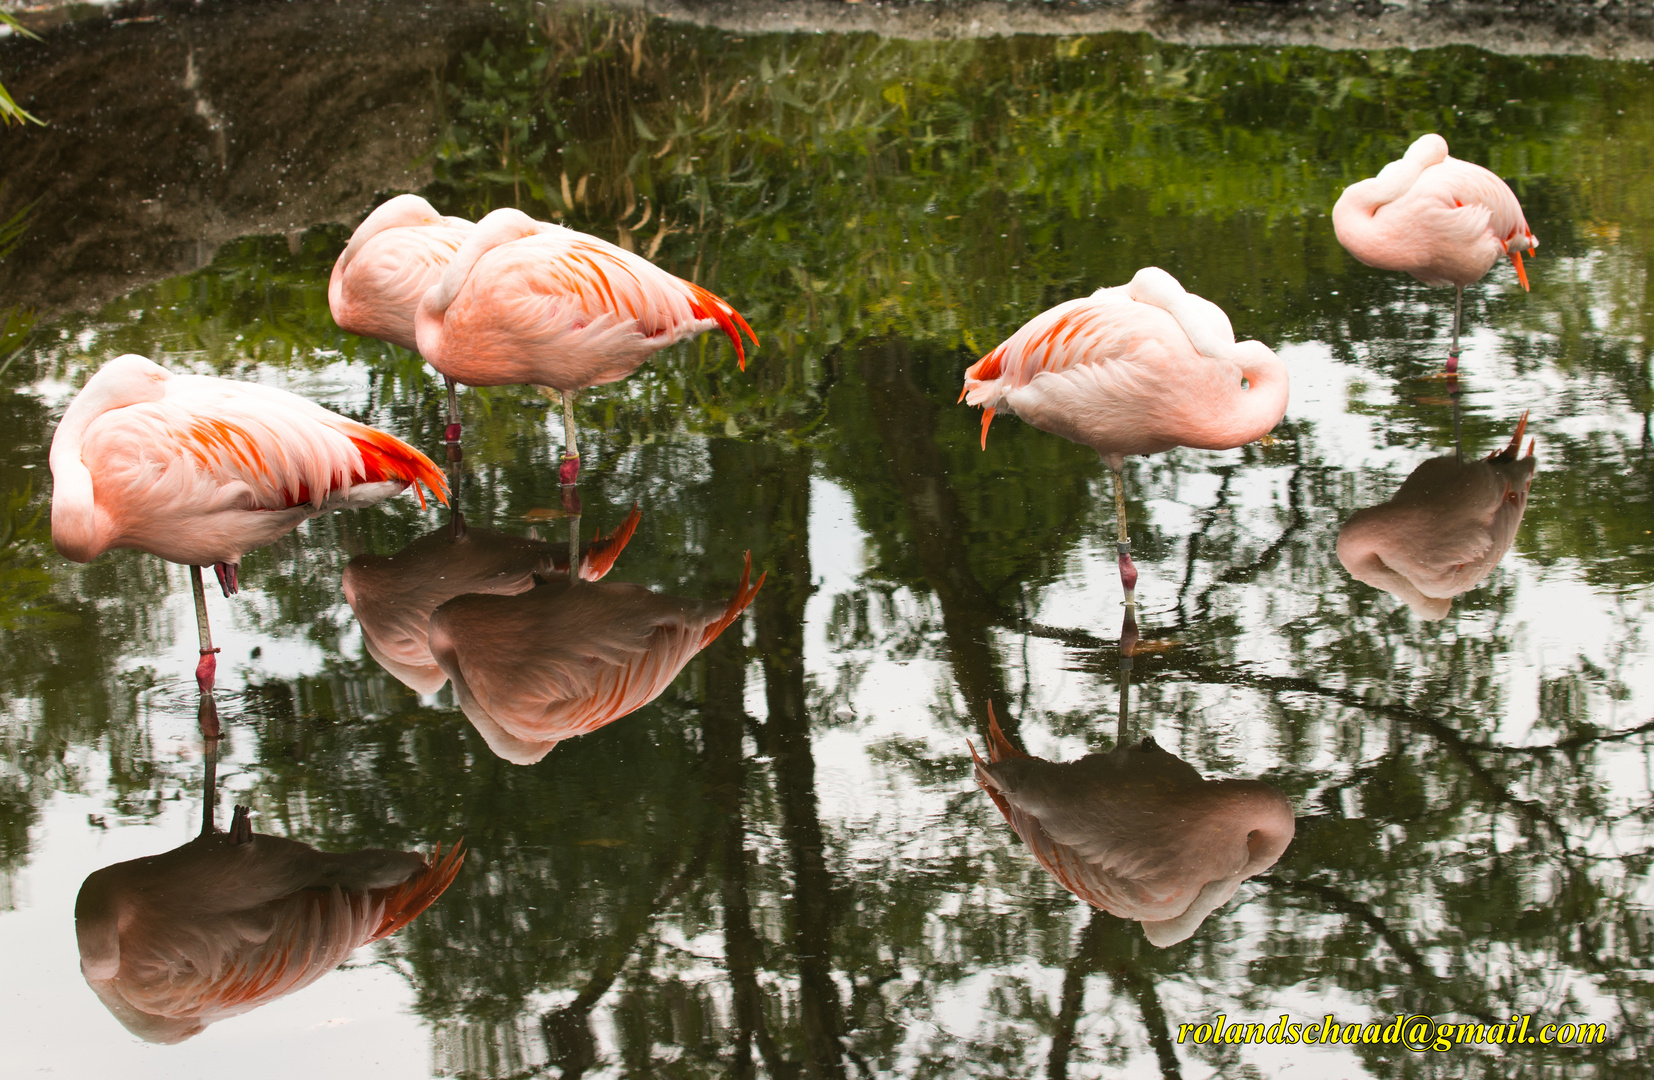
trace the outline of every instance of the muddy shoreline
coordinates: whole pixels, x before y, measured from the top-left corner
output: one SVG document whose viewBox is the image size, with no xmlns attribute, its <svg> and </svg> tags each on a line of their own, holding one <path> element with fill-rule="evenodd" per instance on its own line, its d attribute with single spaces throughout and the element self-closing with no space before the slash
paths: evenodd
<svg viewBox="0 0 1654 1080">
<path fill-rule="evenodd" d="M 1592 3 L 1352 2 L 1348 0 L 1236 3 L 1213 0 L 1103 0 L 1085 3 L 1044 3 L 1025 0 L 972 0 L 958 3 L 825 0 L 614 0 L 615 6 L 640 9 L 665 18 L 741 33 L 800 32 L 870 32 L 910 39 L 965 38 L 1026 34 L 1146 33 L 1170 43 L 1204 47 L 1231 45 L 1310 46 L 1331 49 L 1428 48 L 1463 44 L 1506 55 L 1574 55 L 1603 59 L 1654 60 L 1654 3 Z"/>
</svg>

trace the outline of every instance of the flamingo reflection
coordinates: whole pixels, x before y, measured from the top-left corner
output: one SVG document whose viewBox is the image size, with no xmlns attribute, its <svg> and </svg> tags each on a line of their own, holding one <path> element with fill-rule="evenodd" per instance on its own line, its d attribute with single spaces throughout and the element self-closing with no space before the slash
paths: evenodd
<svg viewBox="0 0 1654 1080">
<path fill-rule="evenodd" d="M 1337 544 L 1338 558 L 1351 575 L 1404 601 L 1419 618 L 1436 621 L 1448 615 L 1453 598 L 1479 585 L 1510 549 L 1526 508 L 1536 464 L 1531 439 L 1525 456 L 1520 453 L 1528 416 L 1524 412 L 1508 445 L 1480 460 L 1465 461 L 1457 454 L 1432 458 L 1419 465 L 1386 503 L 1356 512 L 1341 528 Z"/>
<path fill-rule="evenodd" d="M 355 949 L 394 933 L 429 907 L 451 885 L 465 857 L 458 843 L 445 856 L 439 844 L 428 860 L 414 852 L 373 849 L 339 854 L 322 852 L 304 843 L 252 831 L 247 807 L 237 806 L 229 832 L 218 831 L 210 816 L 199 837 L 172 851 L 103 868 L 88 876 L 75 902 L 76 929 L 83 975 L 106 1007 L 129 1031 L 149 1042 L 173 1044 L 187 1040 L 219 1020 L 244 1013 L 306 987 L 339 966 Z"/>
<path fill-rule="evenodd" d="M 1044 869 L 1077 897 L 1115 916 L 1140 922 L 1150 944 L 1164 948 L 1190 938 L 1209 915 L 1231 900 L 1241 883 L 1275 865 L 1296 833 L 1291 803 L 1281 791 L 1261 781 L 1204 779 L 1196 769 L 1160 747 L 1150 736 L 1131 744 L 1126 737 L 1126 711 L 1131 655 L 1139 643 L 1133 604 L 1128 604 L 1121 640 L 1121 714 L 1116 749 L 1070 762 L 1052 762 L 1026 754 L 1008 741 L 989 705 L 989 759 L 985 761 L 971 746 L 976 779 Z"/>
<path fill-rule="evenodd" d="M 516 596 L 464 595 L 443 604 L 429 618 L 429 648 L 442 672 L 450 678 L 463 711 L 498 756 L 520 765 L 537 762 L 563 739 L 590 732 L 632 712 L 658 697 L 694 655 L 706 647 L 750 605 L 765 577 L 750 585 L 750 553 L 738 588 L 728 602 L 708 602 L 663 596 L 634 584 L 549 579 Z"/>
<path fill-rule="evenodd" d="M 431 613 L 454 597 L 470 594 L 515 595 L 533 588 L 536 577 L 568 573 L 568 546 L 466 526 L 457 514 L 454 523 L 421 537 L 391 556 L 360 555 L 350 560 L 343 574 L 344 597 L 362 625 L 365 647 L 373 659 L 417 694 L 435 693 L 447 679 L 431 653 L 427 635 Z M 598 534 L 581 548 L 580 579 L 594 582 L 606 575 L 631 538 L 641 517 L 636 506 L 610 535 Z"/>
<path fill-rule="evenodd" d="M 1228 902 L 1243 881 L 1265 871 L 1279 859 L 1295 834 L 1293 811 L 1285 795 L 1265 782 L 1240 780 L 1210 781 L 1149 738 L 1071 762 L 1052 762 L 1028 755 L 1011 745 L 990 716 L 990 761 L 985 761 L 973 750 L 977 779 L 1043 867 L 1065 887 L 1090 904 L 1120 917 L 1141 922 L 1148 941 L 1163 948 L 1190 938 L 1207 916 Z"/>
</svg>

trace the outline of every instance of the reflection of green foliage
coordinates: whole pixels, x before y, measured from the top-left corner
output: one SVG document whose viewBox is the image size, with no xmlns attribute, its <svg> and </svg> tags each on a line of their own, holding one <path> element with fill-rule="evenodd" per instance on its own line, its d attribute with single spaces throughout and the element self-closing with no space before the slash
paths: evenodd
<svg viewBox="0 0 1654 1080">
<path fill-rule="evenodd" d="M 44 122 L 18 106 L 3 84 L 0 84 L 0 125 L 8 127 L 15 123 L 31 122 L 42 126 Z M 28 30 L 8 10 L 0 9 L 0 22 L 10 26 L 14 32 L 34 40 L 39 40 L 38 36 Z"/>
<path fill-rule="evenodd" d="M 52 610 L 49 595 L 53 579 L 42 565 L 50 549 L 48 521 L 44 504 L 34 499 L 32 489 L 27 486 L 20 490 L 0 494 L 0 634 L 59 625 L 69 621 L 64 614 Z"/>
<path fill-rule="evenodd" d="M 26 347 L 36 324 L 36 317 L 33 311 L 15 305 L 0 318 L 0 377 L 4 376 Z"/>
</svg>

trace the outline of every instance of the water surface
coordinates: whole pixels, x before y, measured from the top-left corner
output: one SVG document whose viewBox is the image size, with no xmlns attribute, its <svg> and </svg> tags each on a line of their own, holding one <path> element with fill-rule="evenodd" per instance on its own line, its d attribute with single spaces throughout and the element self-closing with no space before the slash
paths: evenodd
<svg viewBox="0 0 1654 1080">
<path fill-rule="evenodd" d="M 391 431 L 440 458 L 445 413 L 440 383 L 413 355 L 339 331 L 327 312 L 326 277 L 349 232 L 335 225 L 229 243 L 200 270 L 35 327 L 0 383 L 0 948 L 7 958 L 6 1075 L 37 1073 L 532 1076 L 1634 1076 L 1648 1047 L 1653 563 L 1654 76 L 1646 65 L 1434 51 L 1193 50 L 1128 36 L 917 43 L 827 35 L 737 37 L 591 12 L 559 12 L 495 37 L 448 73 L 431 200 L 460 215 L 511 204 L 630 245 L 735 303 L 764 341 L 743 374 L 723 341 L 691 341 L 583 401 L 583 528 L 611 530 L 637 506 L 638 528 L 607 579 L 719 605 L 735 593 L 745 559 L 768 578 L 749 609 L 646 707 L 523 767 L 496 756 L 448 686 L 416 692 L 374 659 L 340 582 L 352 557 L 393 554 L 448 522 L 409 499 L 315 520 L 243 563 L 241 597 L 208 600 L 221 642 L 219 800 L 251 805 L 256 828 L 334 851 L 468 843 L 462 874 L 430 911 L 310 987 L 171 1047 L 142 1045 L 106 1012 L 79 973 L 73 897 L 94 869 L 182 845 L 201 823 L 203 778 L 186 573 L 133 551 L 74 566 L 50 547 L 47 445 L 67 400 L 98 363 L 132 350 L 172 367 L 276 384 Z M 1156 949 L 1137 924 L 1087 907 L 1044 872 L 973 781 L 967 740 L 984 747 L 989 705 L 1029 752 L 1059 761 L 1115 746 L 1122 680 L 1112 481 L 1092 452 L 1006 419 L 979 448 L 979 413 L 955 403 L 964 367 L 1038 311 L 1161 265 L 1285 358 L 1294 384 L 1286 419 L 1269 440 L 1230 452 L 1177 451 L 1128 464 L 1129 510 L 1141 579 L 1127 723 L 1210 778 L 1263 779 L 1291 799 L 1297 835 L 1284 856 L 1179 944 Z M 1463 379 L 1442 381 L 1452 294 L 1354 263 L 1332 238 L 1330 203 L 1430 129 L 1511 182 L 1542 245 L 1525 295 L 1504 266 L 1467 291 Z M 1538 465 L 1509 554 L 1435 621 L 1349 575 L 1335 553 L 1340 526 L 1435 456 L 1483 457 L 1504 446 L 1525 411 Z M 560 541 L 559 421 L 543 397 L 506 387 L 468 392 L 460 506 L 471 529 Z M 1468 1047 L 1420 1056 L 1387 1044 L 1295 1049 L 1178 1044 L 1178 1030 L 1216 1016 L 1390 1021 L 1398 1012 L 1493 1024 L 1516 1014 L 1609 1026 L 1602 1047 Z"/>
</svg>

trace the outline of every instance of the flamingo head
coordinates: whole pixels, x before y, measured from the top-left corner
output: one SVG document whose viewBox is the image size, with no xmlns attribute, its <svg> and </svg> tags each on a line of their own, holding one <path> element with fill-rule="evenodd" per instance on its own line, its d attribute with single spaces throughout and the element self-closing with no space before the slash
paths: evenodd
<svg viewBox="0 0 1654 1080">
<path fill-rule="evenodd" d="M 337 279 L 364 245 L 375 236 L 391 228 L 425 226 L 442 226 L 458 219 L 445 219 L 422 197 L 412 194 L 403 194 L 394 197 L 374 209 L 357 228 L 336 263 L 332 277 Z"/>
<path fill-rule="evenodd" d="M 94 373 L 65 413 L 65 423 L 83 402 L 92 408 L 94 415 L 113 409 L 143 402 L 160 400 L 165 394 L 164 385 L 171 376 L 167 370 L 142 355 L 127 353 L 108 361 Z"/>
<path fill-rule="evenodd" d="M 1426 167 L 1441 163 L 1449 156 L 1448 145 L 1443 137 L 1434 132 L 1421 136 L 1411 144 L 1404 156 L 1404 160 L 1421 167 Z"/>
</svg>

